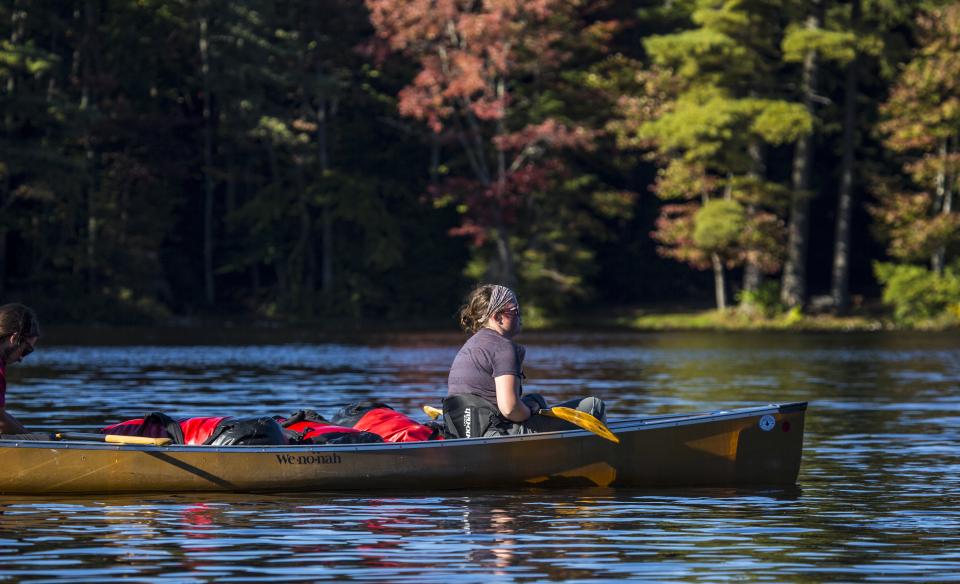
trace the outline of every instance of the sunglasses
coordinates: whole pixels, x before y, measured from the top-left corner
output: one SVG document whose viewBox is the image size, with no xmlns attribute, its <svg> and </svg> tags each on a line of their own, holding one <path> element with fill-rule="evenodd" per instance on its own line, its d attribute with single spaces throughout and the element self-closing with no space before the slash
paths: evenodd
<svg viewBox="0 0 960 584">
<path fill-rule="evenodd" d="M 24 341 L 19 344 L 21 351 L 20 358 L 22 359 L 34 352 L 34 345 L 28 342 Z"/>
</svg>

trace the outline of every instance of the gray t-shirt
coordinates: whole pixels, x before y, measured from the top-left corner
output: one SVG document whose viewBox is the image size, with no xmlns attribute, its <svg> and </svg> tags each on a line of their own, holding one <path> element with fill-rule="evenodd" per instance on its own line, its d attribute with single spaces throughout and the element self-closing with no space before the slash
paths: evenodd
<svg viewBox="0 0 960 584">
<path fill-rule="evenodd" d="M 525 350 L 523 346 L 517 344 L 488 328 L 482 328 L 469 339 L 461 348 L 454 359 L 448 378 L 448 396 L 457 395 L 475 395 L 483 398 L 497 405 L 496 390 L 494 378 L 503 375 L 512 374 L 522 379 L 522 366 Z"/>
</svg>

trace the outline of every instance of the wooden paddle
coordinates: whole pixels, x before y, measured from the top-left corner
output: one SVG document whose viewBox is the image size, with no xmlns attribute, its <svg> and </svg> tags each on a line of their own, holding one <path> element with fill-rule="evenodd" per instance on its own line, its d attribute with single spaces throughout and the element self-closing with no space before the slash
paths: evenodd
<svg viewBox="0 0 960 584">
<path fill-rule="evenodd" d="M 571 408 L 556 406 L 551 408 L 541 409 L 538 413 L 567 421 L 579 427 L 615 443 L 620 443 L 619 438 L 615 436 L 603 422 L 588 413 Z M 423 410 L 432 420 L 442 415 L 442 410 L 428 405 L 424 405 Z"/>
<path fill-rule="evenodd" d="M 169 444 L 172 442 L 171 438 L 155 438 L 135 436 L 117 435 L 90 433 L 57 433 L 54 437 L 58 440 L 68 440 L 95 441 L 119 444 L 154 445 L 160 446 Z"/>
</svg>

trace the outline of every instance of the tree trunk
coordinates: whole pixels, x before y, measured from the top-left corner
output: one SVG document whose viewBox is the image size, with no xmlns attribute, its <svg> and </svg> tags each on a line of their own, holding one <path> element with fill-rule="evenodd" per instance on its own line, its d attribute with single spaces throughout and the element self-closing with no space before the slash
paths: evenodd
<svg viewBox="0 0 960 584">
<path fill-rule="evenodd" d="M 718 254 L 714 253 L 711 256 L 711 260 L 714 278 L 715 294 L 716 306 L 718 310 L 724 310 L 727 308 L 726 295 L 725 269 Z"/>
<path fill-rule="evenodd" d="M 744 264 L 743 281 L 743 292 L 746 293 L 741 300 L 741 308 L 748 310 L 752 310 L 753 301 L 749 298 L 750 294 L 758 291 L 762 280 L 761 270 L 756 262 L 748 259 Z"/>
<path fill-rule="evenodd" d="M 7 210 L 12 203 L 11 186 L 11 176 L 12 170 L 9 166 L 1 179 L 0 190 L 0 303 L 5 296 L 6 286 L 7 233 L 8 229 L 2 222 Z M 11 15 L 11 27 L 10 46 L 15 51 L 24 33 L 23 27 L 26 15 L 20 8 L 20 0 L 14 0 Z M 11 97 L 15 94 L 17 89 L 16 85 L 17 77 L 15 71 L 11 69 L 6 86 L 6 92 Z M 4 126 L 7 133 L 12 134 L 14 121 L 12 108 L 7 108 L 4 117 Z"/>
<path fill-rule="evenodd" d="M 215 184 L 212 172 L 213 168 L 213 144 L 212 93 L 210 77 L 209 32 L 209 21 L 206 14 L 201 14 L 200 21 L 199 49 L 201 60 L 201 72 L 203 97 L 203 152 L 204 170 L 203 256 L 204 287 L 206 304 L 211 307 L 214 303 L 216 295 L 213 263 L 214 247 L 214 230 L 213 223 Z M 208 6 L 204 3 L 200 9 L 205 12 Z"/>
<path fill-rule="evenodd" d="M 807 288 L 807 278 L 806 269 L 809 240 L 809 222 L 812 157 L 813 153 L 813 135 L 809 134 L 800 138 L 797 142 L 794 154 L 792 174 L 792 194 L 789 214 L 787 256 L 782 277 L 781 300 L 787 307 L 802 307 L 806 300 Z M 802 77 L 803 104 L 809 115 L 814 116 L 814 101 L 817 84 L 818 58 L 816 51 L 808 51 L 805 56 Z M 813 2 L 813 13 L 807 18 L 806 27 L 812 31 L 821 28 L 820 2 Z"/>
<path fill-rule="evenodd" d="M 97 155 L 93 145 L 92 120 L 95 99 L 93 83 L 94 69 L 94 56 L 99 54 L 96 44 L 97 36 L 97 14 L 94 0 L 87 0 L 84 4 L 84 33 L 82 42 L 81 91 L 80 109 L 84 114 L 85 131 L 86 205 L 86 237 L 85 258 L 87 295 L 92 299 L 97 293 L 97 281 L 96 272 L 98 252 L 97 242 L 99 225 L 98 208 L 96 198 L 98 190 L 97 169 Z"/>
<path fill-rule="evenodd" d="M 851 220 L 853 204 L 853 189 L 855 177 L 856 124 L 857 116 L 856 104 L 857 92 L 857 72 L 860 59 L 856 56 L 846 67 L 844 83 L 844 109 L 840 190 L 838 196 L 831 292 L 832 302 L 836 311 L 842 315 L 848 310 L 850 305 L 849 276 L 851 231 Z M 860 10 L 860 0 L 852 0 L 851 30 L 855 32 L 859 28 Z"/>
<path fill-rule="evenodd" d="M 21 8 L 21 0 L 13 0 L 11 12 L 11 28 L 10 45 L 12 50 L 16 51 L 18 46 L 25 35 L 25 23 L 27 14 L 25 9 Z M 11 70 L 7 82 L 6 92 L 11 95 L 16 91 L 17 77 L 15 70 Z"/>
<path fill-rule="evenodd" d="M 496 221 L 496 235 L 495 242 L 497 254 L 497 278 L 500 283 L 512 288 L 516 286 L 518 281 L 515 269 L 514 259 L 510 243 L 510 235 L 499 209 Z M 505 195 L 507 186 L 507 169 L 505 152 L 501 148 L 496 148 L 497 179 L 497 194 L 501 197 Z M 503 117 L 499 117 L 496 124 L 496 133 L 498 137 L 507 134 Z M 499 79 L 497 83 L 497 95 L 499 99 L 503 99 L 505 94 L 505 87 L 503 79 Z"/>
<path fill-rule="evenodd" d="M 329 309 L 335 284 L 334 263 L 335 250 L 334 245 L 334 220 L 333 201 L 327 198 L 321 208 L 321 288 L 325 303 Z M 331 105 L 325 97 L 321 97 L 316 112 L 318 123 L 318 160 L 321 177 L 325 180 L 330 172 L 329 143 L 330 117 L 336 112 L 336 100 Z"/>
<path fill-rule="evenodd" d="M 267 167 L 269 170 L 268 178 L 265 184 L 260 188 L 267 188 L 268 185 L 278 182 L 280 179 L 280 162 L 276 147 L 271 140 L 264 140 L 264 146 L 267 152 Z M 282 298 L 290 295 L 290 284 L 287 278 L 287 271 L 285 263 L 278 260 L 272 259 L 274 271 L 277 279 L 277 288 L 279 291 L 279 296 Z M 258 285 L 260 282 L 260 275 L 259 271 L 255 271 L 252 277 Z"/>
<path fill-rule="evenodd" d="M 755 250 L 748 250 L 744 261 L 743 278 L 743 293 L 739 307 L 743 312 L 753 312 L 753 293 L 757 292 L 762 281 L 762 276 L 760 268 L 756 260 L 752 257 Z M 758 141 L 753 141 L 749 147 L 749 153 L 752 163 L 751 176 L 758 179 L 765 177 L 765 155 L 762 144 Z M 748 205 L 745 210 L 748 224 L 756 214 L 756 208 L 752 205 Z"/>
<path fill-rule="evenodd" d="M 511 288 L 515 287 L 517 283 L 512 251 L 510 247 L 509 236 L 505 228 L 499 227 L 494 229 L 494 241 L 496 252 L 496 262 L 491 271 L 491 275 L 494 281 Z"/>
<path fill-rule="evenodd" d="M 430 158 L 429 175 L 430 185 L 436 187 L 439 183 L 439 172 L 441 155 L 440 136 L 434 132 L 430 132 Z"/>
<path fill-rule="evenodd" d="M 297 208 L 299 216 L 300 228 L 298 239 L 288 258 L 291 289 L 291 306 L 303 315 L 309 317 L 313 315 L 313 297 L 315 289 L 313 243 L 312 229 L 313 219 L 310 210 L 302 163 L 296 165 Z"/>
<path fill-rule="evenodd" d="M 952 190 L 948 182 L 947 164 L 949 151 L 948 140 L 944 139 L 941 143 L 939 155 L 942 163 L 937 173 L 936 182 L 936 189 L 935 212 L 939 214 L 949 214 L 952 210 Z M 940 245 L 934 252 L 931 259 L 931 263 L 932 269 L 938 276 L 942 274 L 945 267 L 946 249 L 944 245 Z"/>
</svg>

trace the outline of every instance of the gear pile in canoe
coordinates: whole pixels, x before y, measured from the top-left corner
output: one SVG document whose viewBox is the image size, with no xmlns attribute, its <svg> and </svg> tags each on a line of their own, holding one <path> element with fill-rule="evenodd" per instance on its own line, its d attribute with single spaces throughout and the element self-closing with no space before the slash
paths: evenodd
<svg viewBox="0 0 960 584">
<path fill-rule="evenodd" d="M 174 418 L 160 412 L 153 412 L 143 417 L 114 424 L 101 429 L 101 434 L 171 439 L 171 444 L 216 446 L 247 445 L 294 445 L 349 444 L 392 442 L 411 442 L 444 439 L 444 426 L 435 422 L 421 423 L 383 403 L 375 402 L 360 402 L 341 409 L 329 420 L 312 410 L 300 410 L 287 417 L 274 416 L 235 417 L 225 416 Z"/>
</svg>

